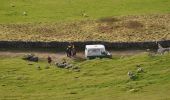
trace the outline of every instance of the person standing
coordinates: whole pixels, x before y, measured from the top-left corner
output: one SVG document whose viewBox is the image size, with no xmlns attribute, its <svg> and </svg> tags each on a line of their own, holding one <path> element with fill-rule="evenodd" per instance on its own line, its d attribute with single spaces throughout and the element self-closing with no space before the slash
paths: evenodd
<svg viewBox="0 0 170 100">
<path fill-rule="evenodd" d="M 76 50 L 74 44 L 72 46 L 72 56 L 76 56 Z"/>
<path fill-rule="evenodd" d="M 47 59 L 49 64 L 51 65 L 52 59 L 49 55 Z"/>
<path fill-rule="evenodd" d="M 72 48 L 71 45 L 68 45 L 66 52 L 67 53 L 67 57 L 71 57 Z"/>
</svg>

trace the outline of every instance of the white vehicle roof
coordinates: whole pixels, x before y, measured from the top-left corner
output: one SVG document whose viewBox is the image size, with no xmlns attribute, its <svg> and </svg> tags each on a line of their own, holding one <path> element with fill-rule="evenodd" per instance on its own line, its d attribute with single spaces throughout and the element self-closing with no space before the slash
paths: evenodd
<svg viewBox="0 0 170 100">
<path fill-rule="evenodd" d="M 89 49 L 103 49 L 104 48 L 105 50 L 105 46 L 100 44 L 96 45 L 86 45 L 86 48 Z"/>
</svg>

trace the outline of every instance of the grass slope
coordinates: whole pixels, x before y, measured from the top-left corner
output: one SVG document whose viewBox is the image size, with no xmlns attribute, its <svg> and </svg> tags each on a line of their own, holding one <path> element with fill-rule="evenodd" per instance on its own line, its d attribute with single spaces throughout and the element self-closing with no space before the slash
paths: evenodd
<svg viewBox="0 0 170 100">
<path fill-rule="evenodd" d="M 0 99 L 6 99 L 29 100 L 62 100 L 103 100 L 114 100 L 112 99 L 119 100 L 169 100 L 170 98 L 169 93 L 170 95 L 170 53 L 163 56 L 148 56 L 148 54 L 135 55 L 137 56 L 120 58 L 115 56 L 113 59 L 101 59 L 89 60 L 81 62 L 73 62 L 80 67 L 81 71 L 79 72 L 70 71 L 66 69 L 61 69 L 53 67 L 49 69 L 45 69 L 46 64 L 45 62 L 35 63 L 32 65 L 28 65 L 26 61 L 24 61 L 19 58 L 1 57 L 0 60 Z M 145 72 L 137 74 L 138 78 L 134 81 L 128 79 L 127 72 L 132 71 L 136 73 L 137 67 L 135 66 L 139 64 L 143 67 Z M 35 66 L 41 65 L 42 70 L 37 70 Z M 137 91 L 130 92 L 131 89 L 135 89 Z"/>
<path fill-rule="evenodd" d="M 110 16 L 119 15 L 131 15 L 138 14 L 159 13 L 169 13 L 170 11 L 170 1 L 168 0 L 1 0 L 0 3 L 0 23 L 13 23 L 34 22 L 54 22 L 58 21 L 69 20 L 86 19 L 86 17 L 81 16 L 84 14 L 88 16 L 87 18 L 93 19 Z M 27 12 L 27 16 L 23 16 L 23 12 Z"/>
</svg>

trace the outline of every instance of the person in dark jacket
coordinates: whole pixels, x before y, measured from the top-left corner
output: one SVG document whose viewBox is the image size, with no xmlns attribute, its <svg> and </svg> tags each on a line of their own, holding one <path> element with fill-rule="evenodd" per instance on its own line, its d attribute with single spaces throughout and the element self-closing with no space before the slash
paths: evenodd
<svg viewBox="0 0 170 100">
<path fill-rule="evenodd" d="M 74 45 L 72 45 L 72 56 L 76 56 L 76 50 Z"/>
<path fill-rule="evenodd" d="M 72 48 L 70 44 L 67 48 L 66 53 L 67 53 L 67 57 L 71 57 Z"/>
<path fill-rule="evenodd" d="M 47 59 L 49 64 L 51 65 L 52 59 L 49 55 Z"/>
</svg>

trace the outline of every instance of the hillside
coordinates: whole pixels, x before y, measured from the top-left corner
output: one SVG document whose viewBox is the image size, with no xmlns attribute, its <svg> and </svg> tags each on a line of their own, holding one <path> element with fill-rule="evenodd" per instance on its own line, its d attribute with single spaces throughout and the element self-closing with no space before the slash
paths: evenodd
<svg viewBox="0 0 170 100">
<path fill-rule="evenodd" d="M 103 0 L 105 1 L 99 0 L 39 0 L 14 0 L 16 1 L 8 0 L 1 0 L 0 9 L 0 40 L 3 41 L 107 41 L 116 42 L 143 41 L 147 41 L 170 40 L 170 26 L 169 22 L 170 2 L 169 0 Z"/>
<path fill-rule="evenodd" d="M 9 41 L 106 41 L 115 42 L 146 41 L 170 40 L 170 14 L 156 14 L 154 15 L 127 16 L 117 17 L 109 17 L 92 20 L 76 21 L 68 22 L 44 23 L 35 23 L 15 24 L 0 24 L 0 40 Z"/>
<path fill-rule="evenodd" d="M 92 19 L 96 19 L 104 17 L 112 16 L 116 16 L 125 15 L 123 16 L 130 15 L 153 14 L 155 14 L 170 13 L 170 1 L 168 0 L 103 0 L 52 0 L 1 0 L 0 9 L 0 23 L 15 23 L 36 22 L 51 22 L 62 21 L 75 20 Z"/>
<path fill-rule="evenodd" d="M 62 49 L 55 45 L 50 48 L 44 48 L 48 46 L 48 44 L 42 43 L 43 49 L 41 53 L 41 48 L 28 48 L 31 46 L 19 45 L 10 46 L 10 48 L 3 48 L 8 46 L 2 41 L 12 41 L 8 44 L 15 43 L 14 41 L 19 41 L 28 44 L 32 41 L 51 42 L 51 41 L 68 42 L 100 41 L 115 42 L 138 42 L 149 41 L 170 40 L 170 0 L 0 0 L 0 41 L 1 45 L 0 60 L 0 100 L 114 100 L 170 100 L 170 54 L 167 53 L 163 55 L 152 54 L 141 51 L 138 52 L 134 50 L 124 52 L 126 55 L 121 54 L 121 51 L 114 52 L 114 55 L 112 59 L 106 59 L 108 58 L 87 60 L 83 59 L 84 53 L 80 52 L 81 57 L 78 56 L 74 58 L 65 58 L 65 52 L 58 53 L 48 50 L 55 46 L 56 46 L 57 50 Z M 23 54 L 33 51 L 33 49 L 40 50 L 35 52 L 38 57 L 40 57 L 40 61 L 36 63 L 26 61 L 21 58 Z M 73 68 L 60 68 L 54 65 L 54 62 L 58 62 L 64 58 L 75 67 Z M 53 65 L 49 66 L 46 60 L 49 55 L 52 57 Z M 128 75 L 131 71 L 135 74 L 134 79 L 130 79 Z M 14 52 L 10 52 L 11 47 L 15 47 L 21 50 L 14 50 Z M 138 73 L 139 68 L 144 70 Z M 26 50 L 25 46 L 30 50 Z M 22 46 L 25 49 L 21 49 Z M 34 47 L 38 45 L 33 45 Z M 43 50 L 48 52 L 43 52 Z"/>
<path fill-rule="evenodd" d="M 45 69 L 45 66 L 48 66 L 46 62 L 42 61 L 38 63 L 33 63 L 33 65 L 28 65 L 28 62 L 23 60 L 19 57 L 10 57 L 0 56 L 0 99 L 5 100 L 13 99 L 22 100 L 48 100 L 46 99 L 55 100 L 57 99 L 62 100 L 97 100 L 101 99 L 106 100 L 114 100 L 112 99 L 121 100 L 170 100 L 170 86 L 170 54 L 153 56 L 149 56 L 145 53 L 137 55 L 128 57 L 115 57 L 112 59 L 98 59 L 83 61 L 73 61 L 73 64 L 80 67 L 80 72 L 75 72 L 71 70 L 58 68 L 52 65 L 49 69 Z M 137 76 L 136 80 L 130 80 L 127 74 L 128 71 L 133 71 Z M 137 65 L 140 65 L 145 71 L 141 73 L 137 73 Z M 37 70 L 37 66 L 41 66 L 41 70 Z"/>
</svg>

